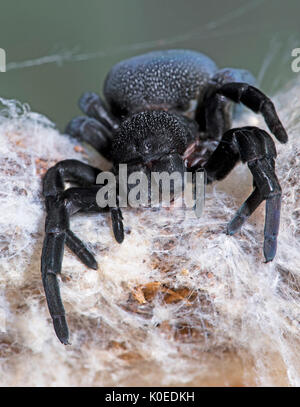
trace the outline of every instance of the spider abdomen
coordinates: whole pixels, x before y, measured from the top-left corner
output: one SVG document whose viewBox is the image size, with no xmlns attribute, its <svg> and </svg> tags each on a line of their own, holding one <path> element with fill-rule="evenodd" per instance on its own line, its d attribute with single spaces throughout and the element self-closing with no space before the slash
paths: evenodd
<svg viewBox="0 0 300 407">
<path fill-rule="evenodd" d="M 125 60 L 113 66 L 106 78 L 104 89 L 104 94 L 114 113 L 118 115 L 126 115 L 130 112 L 136 112 L 146 110 L 163 109 L 179 111 L 183 112 L 189 109 L 192 101 L 199 99 L 207 87 L 209 78 L 217 71 L 216 65 L 210 58 L 203 54 L 198 52 L 187 50 L 168 50 L 148 53 Z"/>
</svg>

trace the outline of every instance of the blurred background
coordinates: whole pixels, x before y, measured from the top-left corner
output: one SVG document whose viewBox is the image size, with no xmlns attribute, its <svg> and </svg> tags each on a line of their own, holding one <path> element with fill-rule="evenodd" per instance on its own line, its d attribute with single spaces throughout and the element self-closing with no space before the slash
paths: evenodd
<svg viewBox="0 0 300 407">
<path fill-rule="evenodd" d="M 120 60 L 155 49 L 186 48 L 201 51 L 213 58 L 220 67 L 236 67 L 249 69 L 257 78 L 262 89 L 271 95 L 297 74 L 291 70 L 291 50 L 300 46 L 300 0 L 208 0 L 70 0 L 53 0 L 49 1 L 29 0 L 21 2 L 17 0 L 1 0 L 0 11 L 0 48 L 5 49 L 7 57 L 7 73 L 0 73 L 0 97 L 13 98 L 30 104 L 32 110 L 43 113 L 56 123 L 60 130 L 64 130 L 66 124 L 74 116 L 78 114 L 77 100 L 84 91 L 91 90 L 101 93 L 105 77 L 111 66 Z"/>
</svg>

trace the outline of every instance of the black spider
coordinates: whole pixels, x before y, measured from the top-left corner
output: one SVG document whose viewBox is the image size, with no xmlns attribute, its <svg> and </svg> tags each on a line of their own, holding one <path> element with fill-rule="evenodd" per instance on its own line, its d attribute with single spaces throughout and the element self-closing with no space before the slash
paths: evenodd
<svg viewBox="0 0 300 407">
<path fill-rule="evenodd" d="M 260 91 L 251 85 L 253 78 L 249 72 L 235 69 L 218 70 L 214 62 L 202 53 L 185 50 L 170 50 L 149 53 L 123 61 L 113 67 L 106 78 L 104 89 L 107 106 L 96 93 L 85 93 L 78 104 L 87 116 L 74 118 L 67 127 L 67 133 L 78 140 L 88 143 L 113 163 L 115 174 L 120 163 L 127 163 L 129 172 L 142 169 L 148 176 L 150 171 L 162 172 L 206 170 L 207 183 L 223 179 L 240 160 L 247 164 L 253 176 L 253 191 L 228 224 L 227 231 L 230 235 L 235 233 L 262 202 L 266 199 L 266 214 L 264 234 L 264 255 L 267 262 L 275 257 L 280 214 L 281 190 L 275 171 L 276 150 L 273 140 L 267 132 L 256 127 L 246 127 L 230 129 L 232 102 L 243 104 L 255 112 L 262 114 L 270 130 L 281 143 L 287 142 L 287 134 L 280 121 L 271 100 Z M 69 336 L 64 308 L 61 300 L 57 276 L 60 272 L 65 244 L 89 267 L 97 269 L 96 259 L 69 228 L 69 217 L 80 211 L 89 212 L 110 211 L 114 234 L 120 244 L 124 237 L 121 209 L 117 207 L 100 209 L 96 201 L 96 194 L 101 186 L 96 184 L 96 178 L 101 170 L 75 160 L 64 160 L 48 170 L 42 183 L 47 212 L 42 259 L 42 277 L 49 309 L 57 336 L 62 343 L 67 344 Z M 79 186 L 65 189 L 65 181 L 74 182 Z"/>
</svg>

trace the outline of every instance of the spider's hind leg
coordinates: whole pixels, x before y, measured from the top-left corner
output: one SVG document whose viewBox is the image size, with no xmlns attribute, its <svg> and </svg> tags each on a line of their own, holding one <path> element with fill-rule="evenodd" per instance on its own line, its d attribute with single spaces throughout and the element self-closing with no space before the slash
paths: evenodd
<svg viewBox="0 0 300 407">
<path fill-rule="evenodd" d="M 118 130 L 119 124 L 116 118 L 111 114 L 106 106 L 100 96 L 93 92 L 85 92 L 82 96 L 79 101 L 79 106 L 83 112 L 89 116 L 94 118 L 103 123 L 109 130 L 114 131 Z"/>
<path fill-rule="evenodd" d="M 239 105 L 233 105 L 232 101 L 222 94 L 217 92 L 224 84 L 242 82 L 251 85 L 255 85 L 255 78 L 249 71 L 241 69 L 229 68 L 223 68 L 216 73 L 211 79 L 208 87 L 203 97 L 203 100 L 199 101 L 195 113 L 195 119 L 198 123 L 201 131 L 206 131 L 208 137 L 218 141 L 220 140 L 225 131 L 229 130 L 232 126 L 231 125 L 232 118 L 237 116 L 242 111 Z"/>
<path fill-rule="evenodd" d="M 119 126 L 118 120 L 111 114 L 100 97 L 95 93 L 85 92 L 79 101 L 79 106 L 81 109 L 87 116 L 78 116 L 71 120 L 67 126 L 65 131 L 66 133 L 82 142 L 88 143 L 107 159 L 111 159 L 110 151 L 111 147 L 111 143 L 113 135 Z"/>
<path fill-rule="evenodd" d="M 229 68 L 225 68 L 216 72 L 211 79 L 203 96 L 198 102 L 195 113 L 195 120 L 198 124 L 200 132 L 200 140 L 193 143 L 187 153 L 188 157 L 187 166 L 193 168 L 205 163 L 217 146 L 224 133 L 232 127 L 232 119 L 236 117 L 242 111 L 241 106 L 236 104 L 231 100 L 225 96 L 217 92 L 219 88 L 228 83 L 245 82 L 251 85 L 255 84 L 255 78 L 249 71 L 241 69 Z"/>
<path fill-rule="evenodd" d="M 230 83 L 227 83 L 222 86 L 216 91 L 215 95 L 225 96 L 236 103 L 241 103 L 249 108 L 256 113 L 261 113 L 268 127 L 274 136 L 282 143 L 286 143 L 288 140 L 288 136 L 277 114 L 274 104 L 263 92 L 247 83 L 239 82 L 234 82 Z"/>
</svg>

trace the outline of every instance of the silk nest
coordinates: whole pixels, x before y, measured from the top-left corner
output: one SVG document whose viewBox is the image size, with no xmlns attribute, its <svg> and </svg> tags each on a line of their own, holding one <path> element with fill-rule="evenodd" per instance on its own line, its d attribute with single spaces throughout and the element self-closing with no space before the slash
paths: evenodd
<svg viewBox="0 0 300 407">
<path fill-rule="evenodd" d="M 45 210 L 41 192 L 41 179 L 46 170 L 60 160 L 73 158 L 107 169 L 110 165 L 87 146 L 82 146 L 60 133 L 47 118 L 31 111 L 28 106 L 15 101 L 1 99 L 0 128 L 0 385 L 5 386 L 147 386 L 153 385 L 198 386 L 300 386 L 300 156 L 300 80 L 296 80 L 273 98 L 279 115 L 290 137 L 286 145 L 276 144 L 278 155 L 276 162 L 277 174 L 283 190 L 281 220 L 277 255 L 272 263 L 264 263 L 263 252 L 264 204 L 260 206 L 238 234 L 232 237 L 225 234 L 226 224 L 251 191 L 252 179 L 247 166 L 241 164 L 223 181 L 206 188 L 205 213 L 197 219 L 192 211 L 178 208 L 150 209 L 124 209 L 125 240 L 121 246 L 113 238 L 109 216 L 102 214 L 78 214 L 71 219 L 71 229 L 93 250 L 99 265 L 98 271 L 87 269 L 66 247 L 64 256 L 60 286 L 71 334 L 69 347 L 62 345 L 55 336 L 41 281 L 40 260 L 44 231 Z M 256 125 L 266 128 L 263 119 L 247 110 L 234 125 Z"/>
</svg>

